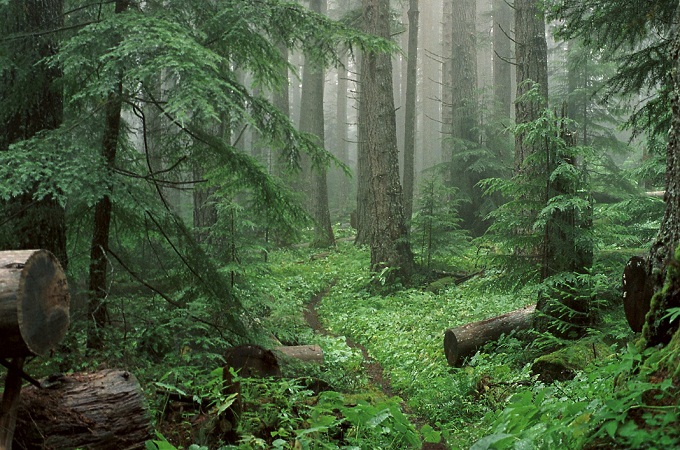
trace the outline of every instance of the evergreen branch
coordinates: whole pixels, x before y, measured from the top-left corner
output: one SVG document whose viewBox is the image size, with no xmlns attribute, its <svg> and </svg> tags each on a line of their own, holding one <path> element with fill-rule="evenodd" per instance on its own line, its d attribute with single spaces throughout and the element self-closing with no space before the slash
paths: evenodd
<svg viewBox="0 0 680 450">
<path fill-rule="evenodd" d="M 176 301 L 149 283 L 136 272 L 129 268 L 117 254 L 108 248 L 107 253 L 117 260 L 121 267 L 136 280 L 149 289 L 158 295 L 171 305 L 179 309 L 185 309 L 186 305 Z M 222 332 L 222 328 L 216 324 L 196 316 L 188 312 L 188 317 L 200 323 L 207 325 L 216 330 L 223 340 L 224 336 Z M 244 337 L 243 335 L 236 333 Z"/>
<path fill-rule="evenodd" d="M 40 37 L 46 35 L 67 31 L 72 29 L 81 28 L 94 24 L 101 22 L 99 21 L 90 21 L 86 22 L 57 28 L 49 30 L 40 31 L 25 33 L 20 33 L 14 34 L 4 38 L 0 39 L 0 42 L 9 42 L 23 39 L 28 38 Z"/>
</svg>

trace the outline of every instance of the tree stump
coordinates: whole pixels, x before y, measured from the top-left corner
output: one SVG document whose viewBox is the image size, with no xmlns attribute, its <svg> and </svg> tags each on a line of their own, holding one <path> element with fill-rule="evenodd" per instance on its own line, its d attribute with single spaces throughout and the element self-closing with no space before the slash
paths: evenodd
<svg viewBox="0 0 680 450">
<path fill-rule="evenodd" d="M 70 297 L 65 275 L 56 257 L 47 250 L 0 251 L 0 358 L 19 357 L 42 355 L 55 348 L 65 334 L 70 321 L 69 312 Z"/>
<path fill-rule="evenodd" d="M 472 356 L 479 348 L 488 342 L 496 340 L 503 334 L 508 334 L 513 331 L 529 328 L 532 323 L 532 319 L 536 306 L 532 305 L 502 315 L 477 322 L 470 323 L 462 326 L 446 330 L 444 340 L 444 351 L 449 365 L 455 367 L 460 366 L 466 357 Z"/>
<path fill-rule="evenodd" d="M 144 449 L 146 440 L 151 439 L 151 425 L 145 399 L 138 381 L 132 374 L 121 370 L 105 370 L 89 374 L 57 375 L 43 381 L 44 389 L 28 387 L 22 391 L 14 442 L 15 448 L 35 448 L 64 449 L 85 448 L 102 450 L 127 449 Z"/>
<path fill-rule="evenodd" d="M 653 286 L 647 275 L 647 260 L 639 256 L 633 256 L 625 266 L 622 278 L 623 288 L 623 301 L 626 318 L 631 328 L 634 332 L 638 332 L 642 331 L 646 315 L 650 308 L 651 299 L 653 294 Z"/>
</svg>

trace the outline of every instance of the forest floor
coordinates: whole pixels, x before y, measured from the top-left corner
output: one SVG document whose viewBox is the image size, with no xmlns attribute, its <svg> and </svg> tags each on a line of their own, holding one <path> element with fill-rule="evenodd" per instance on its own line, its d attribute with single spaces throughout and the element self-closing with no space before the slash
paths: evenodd
<svg viewBox="0 0 680 450">
<path fill-rule="evenodd" d="M 363 357 L 363 365 L 371 385 L 383 392 L 386 396 L 391 397 L 396 395 L 387 376 L 381 364 L 376 359 L 372 358 L 366 348 L 348 338 L 344 338 L 348 347 L 360 350 Z M 330 286 L 313 296 L 309 303 L 305 306 L 304 313 L 304 319 L 312 330 L 318 334 L 337 337 L 324 328 L 319 317 L 317 307 L 324 297 L 330 290 Z M 416 427 L 419 428 L 428 421 L 427 420 L 414 414 L 412 410 L 408 405 L 405 399 L 401 404 L 402 408 Z M 445 450 L 447 447 L 442 437 L 442 442 L 438 443 L 433 443 L 423 442 L 422 450 Z"/>
</svg>

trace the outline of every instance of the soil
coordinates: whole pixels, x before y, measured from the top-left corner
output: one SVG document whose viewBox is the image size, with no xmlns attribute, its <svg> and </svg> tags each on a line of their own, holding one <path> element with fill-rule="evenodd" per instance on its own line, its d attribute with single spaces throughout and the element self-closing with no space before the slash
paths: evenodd
<svg viewBox="0 0 680 450">
<path fill-rule="evenodd" d="M 364 367 L 371 383 L 382 391 L 386 396 L 391 397 L 395 395 L 390 383 L 389 379 L 384 373 L 383 368 L 379 362 L 371 357 L 365 347 L 352 341 L 351 339 L 345 337 L 347 345 L 351 348 L 355 348 L 360 350 L 364 359 Z M 325 335 L 333 335 L 329 331 L 325 329 L 321 323 L 316 308 L 323 298 L 329 291 L 331 286 L 313 297 L 306 306 L 304 312 L 304 317 L 309 326 L 317 333 Z M 416 416 L 404 401 L 401 407 L 418 429 L 428 421 L 420 417 Z M 448 448 L 442 438 L 441 443 L 422 443 L 422 450 L 444 450 Z M 405 398 L 401 394 L 400 398 Z"/>
</svg>

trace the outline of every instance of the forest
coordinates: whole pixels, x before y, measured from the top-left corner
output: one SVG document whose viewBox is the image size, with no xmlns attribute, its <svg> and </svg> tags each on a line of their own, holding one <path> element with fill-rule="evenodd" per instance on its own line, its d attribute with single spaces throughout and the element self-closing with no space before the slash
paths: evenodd
<svg viewBox="0 0 680 450">
<path fill-rule="evenodd" d="M 254 450 L 259 449 L 680 449 L 680 1 L 663 0 L 0 0 L 0 449 Z"/>
</svg>

